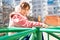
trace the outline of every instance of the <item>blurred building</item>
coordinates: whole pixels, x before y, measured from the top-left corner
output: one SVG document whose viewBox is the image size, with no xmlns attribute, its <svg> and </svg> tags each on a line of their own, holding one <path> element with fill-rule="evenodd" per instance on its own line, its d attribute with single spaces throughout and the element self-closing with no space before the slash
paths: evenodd
<svg viewBox="0 0 60 40">
<path fill-rule="evenodd" d="M 60 15 L 60 0 L 55 0 L 54 2 L 57 4 L 53 7 L 57 7 L 56 8 L 57 11 L 54 12 L 58 15 Z"/>
<path fill-rule="evenodd" d="M 45 16 L 48 15 L 60 15 L 60 0 L 32 0 L 32 13 L 33 17 L 36 17 L 37 18 L 39 14 L 42 18 L 43 20 Z"/>
<path fill-rule="evenodd" d="M 10 0 L 0 0 L 0 26 L 8 25 L 9 23 L 9 15 L 14 9 L 12 6 L 13 3 L 12 2 L 14 1 Z"/>
<path fill-rule="evenodd" d="M 54 1 L 53 0 L 49 0 L 47 1 L 48 7 L 48 15 L 53 15 L 54 13 Z"/>
<path fill-rule="evenodd" d="M 48 0 L 48 14 L 51 15 L 60 15 L 60 0 Z"/>
<path fill-rule="evenodd" d="M 32 11 L 33 17 L 37 17 L 36 18 L 40 15 L 43 20 L 44 18 L 48 13 L 47 10 L 48 10 L 47 7 L 48 9 L 47 4 L 47 0 L 32 0 Z"/>
</svg>

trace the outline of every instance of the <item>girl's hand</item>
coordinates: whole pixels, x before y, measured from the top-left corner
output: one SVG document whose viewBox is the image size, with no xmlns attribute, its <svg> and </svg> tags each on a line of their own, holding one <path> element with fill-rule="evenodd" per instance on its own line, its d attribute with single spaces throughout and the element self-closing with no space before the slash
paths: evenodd
<svg viewBox="0 0 60 40">
<path fill-rule="evenodd" d="M 44 28 L 48 28 L 48 25 L 43 23 L 42 26 Z"/>
</svg>

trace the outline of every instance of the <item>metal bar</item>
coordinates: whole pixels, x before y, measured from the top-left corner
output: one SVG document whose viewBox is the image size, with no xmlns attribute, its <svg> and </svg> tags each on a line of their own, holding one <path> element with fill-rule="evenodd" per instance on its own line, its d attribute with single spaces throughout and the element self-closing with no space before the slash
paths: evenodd
<svg viewBox="0 0 60 40">
<path fill-rule="evenodd" d="M 47 34 L 47 36 L 48 40 L 49 40 L 49 34 Z"/>
<path fill-rule="evenodd" d="M 48 32 L 47 33 L 58 39 L 60 39 L 60 37 L 59 37 L 56 35 L 52 33 Z"/>
<path fill-rule="evenodd" d="M 50 26 L 47 28 L 52 29 L 60 29 L 60 26 Z"/>
<path fill-rule="evenodd" d="M 33 32 L 30 37 L 29 40 L 37 40 L 36 34 L 37 33 Z"/>
<path fill-rule="evenodd" d="M 22 37 L 23 36 L 25 36 L 31 33 L 36 31 L 36 29 L 31 29 L 33 30 L 29 30 L 22 32 L 9 36 L 0 37 L 0 40 L 11 40 Z"/>
<path fill-rule="evenodd" d="M 42 32 L 38 29 L 40 29 L 40 27 L 36 27 L 37 31 L 36 30 L 37 40 L 42 40 Z"/>
<path fill-rule="evenodd" d="M 33 28 L 8 28 L 4 29 L 0 29 L 0 33 L 5 32 L 18 32 L 27 30 L 31 30 Z"/>
<path fill-rule="evenodd" d="M 41 28 L 40 31 L 45 32 L 56 32 L 60 33 L 60 29 L 53 29 L 45 28 Z"/>
</svg>

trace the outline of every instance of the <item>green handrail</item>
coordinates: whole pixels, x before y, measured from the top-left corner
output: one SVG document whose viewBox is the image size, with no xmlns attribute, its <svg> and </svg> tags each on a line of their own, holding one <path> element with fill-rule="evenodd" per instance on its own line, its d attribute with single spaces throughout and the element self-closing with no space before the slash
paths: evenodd
<svg viewBox="0 0 60 40">
<path fill-rule="evenodd" d="M 19 28 L 13 27 L 15 28 L 8 28 L 0 29 L 0 33 L 5 32 L 18 32 L 22 31 L 31 30 L 33 28 Z"/>
<path fill-rule="evenodd" d="M 33 37 L 32 40 L 42 40 L 42 32 L 45 32 L 60 40 L 60 37 L 57 36 L 57 35 L 53 34 L 54 32 L 60 33 L 60 28 L 58 27 L 58 28 L 55 27 L 55 28 L 40 28 L 40 27 L 36 27 L 36 28 L 6 28 L 6 29 L 0 29 L 0 33 L 2 33 L 2 32 L 19 32 L 10 36 L 7 35 L 7 36 L 2 36 L 2 37 L 0 37 L 0 40 L 16 40 L 17 38 L 20 38 L 20 37 L 28 35 L 28 34 L 33 34 L 32 36 Z M 35 37 L 36 39 L 34 39 Z M 53 33 L 50 32 L 53 32 Z M 34 34 L 36 34 L 34 35 Z M 31 37 L 30 37 L 31 38 Z M 30 39 L 31 40 L 31 39 Z"/>
<path fill-rule="evenodd" d="M 34 30 L 23 31 L 25 32 L 20 32 L 11 36 L 8 36 L 0 37 L 0 40 L 12 40 L 20 37 L 25 36 L 31 33 L 36 31 L 36 29 L 32 29 Z"/>
<path fill-rule="evenodd" d="M 59 29 L 55 28 L 57 29 L 51 28 L 53 29 L 49 28 L 51 29 L 47 28 L 40 28 L 40 31 L 45 32 L 56 32 L 60 33 L 60 29 Z"/>
</svg>

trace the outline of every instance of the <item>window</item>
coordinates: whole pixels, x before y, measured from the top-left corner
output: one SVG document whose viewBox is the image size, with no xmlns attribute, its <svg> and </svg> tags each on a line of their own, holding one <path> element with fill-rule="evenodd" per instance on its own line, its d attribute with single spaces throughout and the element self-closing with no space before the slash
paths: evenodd
<svg viewBox="0 0 60 40">
<path fill-rule="evenodd" d="M 41 9 L 38 9 L 38 11 L 41 11 Z"/>
<path fill-rule="evenodd" d="M 36 9 L 32 11 L 34 12 L 38 11 L 36 10 Z"/>
<path fill-rule="evenodd" d="M 19 0 L 14 0 L 17 1 L 21 1 Z"/>
</svg>

